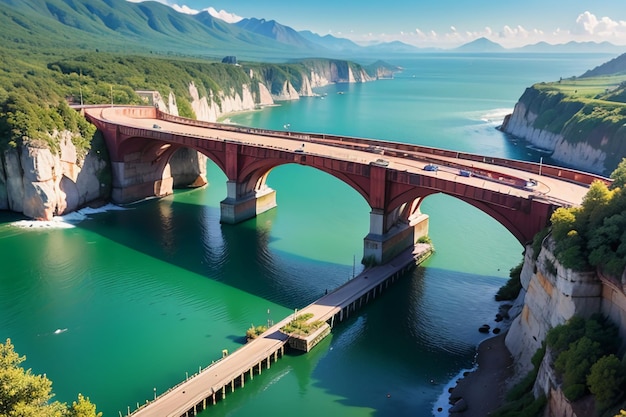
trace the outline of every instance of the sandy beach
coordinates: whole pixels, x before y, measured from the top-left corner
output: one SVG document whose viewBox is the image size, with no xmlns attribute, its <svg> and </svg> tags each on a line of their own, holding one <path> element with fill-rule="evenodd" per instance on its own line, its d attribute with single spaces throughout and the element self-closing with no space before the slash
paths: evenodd
<svg viewBox="0 0 626 417">
<path fill-rule="evenodd" d="M 513 374 L 513 360 L 504 342 L 506 333 L 484 340 L 478 347 L 477 362 L 477 368 L 460 379 L 450 393 L 450 401 L 463 399 L 467 407 L 463 412 L 452 412 L 448 414 L 452 417 L 486 417 L 491 412 L 498 408 L 502 403 L 508 386 L 506 382 Z"/>
</svg>

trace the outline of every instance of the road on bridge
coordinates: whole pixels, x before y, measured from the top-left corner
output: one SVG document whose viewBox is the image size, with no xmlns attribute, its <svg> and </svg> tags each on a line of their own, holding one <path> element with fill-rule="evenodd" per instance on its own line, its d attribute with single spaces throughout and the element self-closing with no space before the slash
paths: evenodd
<svg viewBox="0 0 626 417">
<path fill-rule="evenodd" d="M 376 159 L 384 159 L 388 169 L 408 172 L 426 176 L 438 177 L 500 193 L 527 198 L 543 198 L 554 201 L 559 205 L 574 206 L 580 205 L 588 189 L 588 185 L 583 185 L 558 178 L 541 175 L 518 169 L 482 162 L 472 161 L 428 153 L 412 152 L 405 157 L 397 156 L 381 155 L 385 148 L 379 148 L 376 153 L 361 145 L 362 150 L 346 148 L 346 144 L 350 143 L 350 138 L 342 138 L 342 142 L 320 140 L 320 135 L 288 131 L 260 134 L 258 129 L 248 129 L 232 125 L 224 130 L 216 128 L 179 123 L 155 118 L 142 118 L 125 115 L 115 107 L 101 107 L 85 110 L 98 118 L 112 123 L 129 127 L 160 131 L 212 140 L 235 142 L 255 146 L 328 157 L 341 160 L 365 164 L 375 163 Z M 498 173 L 504 178 L 511 177 L 528 180 L 530 185 L 532 180 L 536 185 L 523 188 L 503 182 L 491 181 L 475 176 L 466 176 L 460 175 L 461 168 L 470 172 L 483 170 Z M 428 171 L 423 168 L 430 163 L 449 164 L 459 168 L 458 170 L 441 169 L 434 171 Z M 220 124 L 207 124 L 208 126 Z"/>
</svg>

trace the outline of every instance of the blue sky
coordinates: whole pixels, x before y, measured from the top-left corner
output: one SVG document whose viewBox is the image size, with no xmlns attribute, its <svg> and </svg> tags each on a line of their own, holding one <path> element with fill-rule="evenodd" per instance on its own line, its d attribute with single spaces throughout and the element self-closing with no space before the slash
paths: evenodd
<svg viewBox="0 0 626 417">
<path fill-rule="evenodd" d="M 544 41 L 555 44 L 571 41 L 608 41 L 618 45 L 626 45 L 626 0 L 535 0 L 513 1 L 491 0 L 389 0 L 385 1 L 351 0 L 314 0 L 310 1 L 286 0 L 155 0 L 186 13 L 195 13 L 205 10 L 226 20 L 255 17 L 273 20 L 298 30 L 310 30 L 320 35 L 332 34 L 337 37 L 347 38 L 362 44 L 373 42 L 398 40 L 420 47 L 455 47 L 480 37 L 485 37 L 506 47 L 515 47 Z"/>
</svg>

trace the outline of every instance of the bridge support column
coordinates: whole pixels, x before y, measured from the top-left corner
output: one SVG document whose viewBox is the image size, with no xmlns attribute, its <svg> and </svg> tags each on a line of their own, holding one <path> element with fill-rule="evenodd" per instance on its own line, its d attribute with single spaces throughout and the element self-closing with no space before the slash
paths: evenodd
<svg viewBox="0 0 626 417">
<path fill-rule="evenodd" d="M 419 238 L 428 235 L 428 230 L 429 216 L 421 213 L 418 211 L 410 217 L 408 223 L 404 222 L 397 222 L 387 230 L 385 226 L 389 221 L 389 214 L 385 215 L 381 210 L 373 210 L 370 214 L 370 232 L 364 239 L 364 257 L 362 263 L 366 265 L 374 265 L 386 263 L 405 250 L 414 246 L 417 242 Z"/>
<path fill-rule="evenodd" d="M 220 220 L 222 223 L 233 224 L 239 223 L 252 218 L 264 212 L 276 207 L 276 191 L 268 187 L 264 187 L 263 189 L 254 191 L 243 196 L 238 195 L 237 191 L 239 187 L 235 181 L 227 181 L 227 198 L 220 203 L 221 211 L 221 215 Z"/>
<path fill-rule="evenodd" d="M 170 174 L 169 167 L 161 172 L 149 164 L 133 162 L 112 162 L 113 179 L 111 200 L 116 203 L 123 204 L 134 202 L 144 199 L 154 197 L 162 197 L 173 193 L 173 179 Z"/>
</svg>

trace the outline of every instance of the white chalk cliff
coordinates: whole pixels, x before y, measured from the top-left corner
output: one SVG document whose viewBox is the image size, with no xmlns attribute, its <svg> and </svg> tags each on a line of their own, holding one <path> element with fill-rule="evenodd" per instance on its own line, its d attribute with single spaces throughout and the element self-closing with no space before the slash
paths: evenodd
<svg viewBox="0 0 626 417">
<path fill-rule="evenodd" d="M 603 150 L 594 147 L 587 142 L 583 141 L 569 141 L 564 137 L 562 133 L 553 133 L 546 130 L 535 128 L 534 125 L 535 121 L 539 115 L 529 110 L 523 101 L 519 101 L 515 106 L 513 113 L 506 119 L 502 127 L 502 130 L 516 137 L 524 139 L 534 146 L 541 149 L 551 152 L 551 157 L 560 163 L 580 170 L 598 173 L 606 173 L 608 168 L 605 166 L 606 154 Z"/>
</svg>

